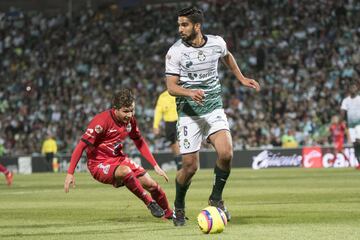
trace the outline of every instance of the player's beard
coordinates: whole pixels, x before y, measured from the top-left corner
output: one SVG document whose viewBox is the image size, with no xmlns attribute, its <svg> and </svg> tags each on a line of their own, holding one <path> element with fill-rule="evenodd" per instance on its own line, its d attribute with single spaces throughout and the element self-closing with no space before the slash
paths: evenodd
<svg viewBox="0 0 360 240">
<path fill-rule="evenodd" d="M 183 41 L 191 43 L 196 37 L 197 35 L 194 28 L 193 26 L 191 34 L 189 36 L 181 35 L 179 36 L 181 37 Z"/>
</svg>

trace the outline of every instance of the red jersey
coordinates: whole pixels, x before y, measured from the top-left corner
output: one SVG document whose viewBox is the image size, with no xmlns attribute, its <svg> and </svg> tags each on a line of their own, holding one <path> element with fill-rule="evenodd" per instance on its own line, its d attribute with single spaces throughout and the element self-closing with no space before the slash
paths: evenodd
<svg viewBox="0 0 360 240">
<path fill-rule="evenodd" d="M 330 131 L 332 135 L 332 139 L 334 143 L 340 142 L 342 143 L 344 142 L 344 138 L 346 127 L 344 123 L 340 123 L 338 124 L 331 124 L 330 129 Z"/>
<path fill-rule="evenodd" d="M 128 123 L 122 123 L 117 120 L 113 109 L 102 112 L 94 117 L 89 124 L 86 131 L 82 136 L 81 140 L 75 148 L 71 157 L 68 173 L 73 174 L 77 164 L 81 157 L 83 150 L 86 149 L 89 169 L 102 163 L 113 164 L 117 164 L 125 159 L 127 155 L 123 151 L 123 144 L 125 139 L 129 136 L 133 141 L 143 157 L 153 166 L 157 165 L 157 163 L 149 149 L 149 147 L 139 131 L 135 117 L 132 117 Z"/>
<path fill-rule="evenodd" d="M 130 120 L 128 124 L 121 123 L 115 119 L 114 109 L 111 109 L 98 114 L 91 120 L 88 126 L 86 131 L 80 139 L 88 145 L 86 151 L 88 160 L 102 161 L 111 158 L 125 157 L 127 155 L 123 153 L 123 144 L 125 140 L 128 136 L 134 140 L 140 139 L 142 137 L 137 125 L 135 117 Z"/>
</svg>

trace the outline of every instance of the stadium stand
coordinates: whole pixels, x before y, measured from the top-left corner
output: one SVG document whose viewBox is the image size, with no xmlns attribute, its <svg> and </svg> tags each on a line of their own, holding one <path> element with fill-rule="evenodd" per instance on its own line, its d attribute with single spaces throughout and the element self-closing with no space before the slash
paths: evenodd
<svg viewBox="0 0 360 240">
<path fill-rule="evenodd" d="M 168 48 L 178 39 L 175 12 L 184 5 L 168 4 L 144 5 L 127 9 L 113 7 L 97 9 L 86 8 L 73 14 L 71 19 L 65 14 L 47 15 L 40 11 L 25 11 L 14 9 L 0 13 L 0 133 L 7 155 L 18 155 L 40 153 L 42 140 L 48 131 L 55 133 L 60 152 L 69 153 L 76 144 L 88 121 L 94 114 L 109 107 L 107 103 L 114 90 L 123 85 L 132 87 L 137 95 L 137 110 L 141 127 L 154 151 L 168 149 L 163 138 L 155 138 L 151 131 L 155 101 L 164 88 L 164 57 Z M 261 94 L 256 94 L 240 86 L 222 66 L 219 77 L 223 83 L 223 98 L 234 140 L 234 147 L 238 149 L 256 147 L 262 148 L 280 146 L 282 135 L 289 130 L 295 131 L 295 139 L 300 145 L 329 144 L 325 133 L 332 115 L 339 113 L 341 99 L 346 95 L 348 82 L 352 80 L 359 81 L 360 69 L 360 32 L 360 1 L 324 1 L 259 0 L 255 1 L 202 1 L 197 4 L 205 11 L 207 21 L 204 25 L 204 32 L 223 36 L 245 75 L 261 81 L 262 89 Z"/>
</svg>

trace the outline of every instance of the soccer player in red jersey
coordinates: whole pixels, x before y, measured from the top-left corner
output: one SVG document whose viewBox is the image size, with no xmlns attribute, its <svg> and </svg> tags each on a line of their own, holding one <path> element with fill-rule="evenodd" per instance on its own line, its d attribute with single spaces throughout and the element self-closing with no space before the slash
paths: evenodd
<svg viewBox="0 0 360 240">
<path fill-rule="evenodd" d="M 332 117 L 332 122 L 329 129 L 331 134 L 333 144 L 334 148 L 334 160 L 335 160 L 338 153 L 342 153 L 344 155 L 345 159 L 349 161 L 348 159 L 343 152 L 344 138 L 346 133 L 346 135 L 349 140 L 349 134 L 346 126 L 344 122 L 340 122 L 339 117 L 335 115 L 335 116 Z"/>
<path fill-rule="evenodd" d="M 170 219 L 172 215 L 172 211 L 169 206 L 167 198 L 161 187 L 150 176 L 143 168 L 131 160 L 123 151 L 123 143 L 126 137 L 130 137 L 133 141 L 140 152 L 153 167 L 156 173 L 168 180 L 166 173 L 160 168 L 149 149 L 147 144 L 139 131 L 136 120 L 134 116 L 135 100 L 131 90 L 127 89 L 122 89 L 115 94 L 112 103 L 112 108 L 97 115 L 91 120 L 85 132 L 73 152 L 64 185 L 64 189 L 67 194 L 69 190 L 70 185 L 75 186 L 74 170 L 84 150 L 86 150 L 87 156 L 87 166 L 92 176 L 98 181 L 105 184 L 111 184 L 117 188 L 125 185 L 129 190 L 145 203 L 153 216 L 158 217 L 164 217 Z"/>
<path fill-rule="evenodd" d="M 8 186 L 11 186 L 13 181 L 13 176 L 12 172 L 11 172 L 5 167 L 1 164 L 0 165 L 0 172 L 4 173 L 6 181 Z"/>
</svg>

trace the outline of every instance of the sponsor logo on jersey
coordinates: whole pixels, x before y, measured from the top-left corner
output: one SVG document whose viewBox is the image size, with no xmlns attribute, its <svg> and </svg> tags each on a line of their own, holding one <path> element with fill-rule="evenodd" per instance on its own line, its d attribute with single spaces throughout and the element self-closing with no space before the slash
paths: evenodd
<svg viewBox="0 0 360 240">
<path fill-rule="evenodd" d="M 103 129 L 100 125 L 96 125 L 95 128 L 95 132 L 99 134 L 100 133 L 104 130 Z"/>
<path fill-rule="evenodd" d="M 197 76 L 197 74 L 196 73 L 192 74 L 194 73 L 188 73 L 188 78 L 192 80 L 194 80 Z"/>
<path fill-rule="evenodd" d="M 113 155 L 116 156 L 120 154 L 118 153 L 121 153 L 123 146 L 122 142 L 121 141 L 117 141 L 119 142 L 114 143 Z"/>
<path fill-rule="evenodd" d="M 216 71 L 214 70 L 212 71 L 210 71 L 206 73 L 200 73 L 199 75 L 199 79 L 207 78 L 212 76 L 216 75 Z"/>
<path fill-rule="evenodd" d="M 213 71 L 210 71 L 206 73 L 199 73 L 201 74 L 193 73 L 188 73 L 188 78 L 192 80 L 196 79 L 195 78 L 199 79 L 203 79 L 211 77 L 216 75 L 216 70 L 211 70 Z"/>
<path fill-rule="evenodd" d="M 187 61 L 185 64 L 186 68 L 188 68 L 193 65 L 193 62 L 191 61 Z"/>
</svg>

